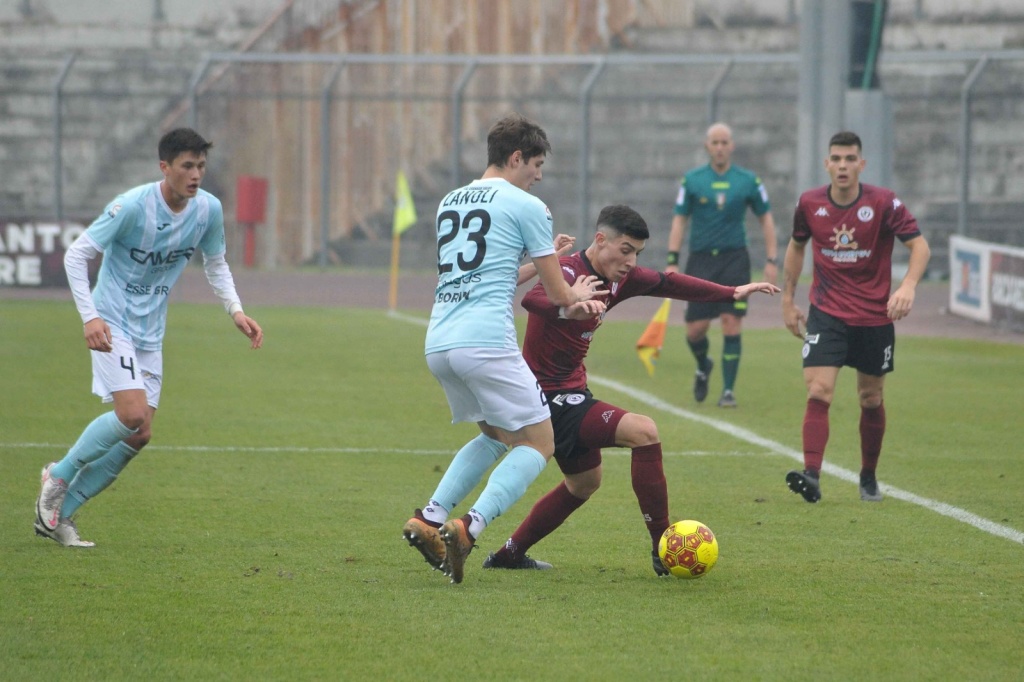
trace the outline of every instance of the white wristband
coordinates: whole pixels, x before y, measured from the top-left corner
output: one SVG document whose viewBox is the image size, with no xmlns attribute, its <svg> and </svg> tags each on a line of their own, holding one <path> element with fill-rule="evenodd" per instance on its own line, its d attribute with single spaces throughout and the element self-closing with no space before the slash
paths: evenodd
<svg viewBox="0 0 1024 682">
<path fill-rule="evenodd" d="M 566 313 L 566 306 L 565 308 L 564 306 L 559 308 L 558 314 L 558 318 L 561 319 L 568 319 Z"/>
<path fill-rule="evenodd" d="M 241 304 L 237 302 L 235 302 L 229 305 L 228 312 L 229 316 L 233 317 L 235 313 L 239 312 L 243 312 Z"/>
</svg>

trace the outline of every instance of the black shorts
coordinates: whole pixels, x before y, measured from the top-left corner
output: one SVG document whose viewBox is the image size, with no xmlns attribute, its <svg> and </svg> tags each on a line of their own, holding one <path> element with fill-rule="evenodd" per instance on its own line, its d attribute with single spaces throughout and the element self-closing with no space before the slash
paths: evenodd
<svg viewBox="0 0 1024 682">
<path fill-rule="evenodd" d="M 628 411 L 595 399 L 587 388 L 582 391 L 555 391 L 545 392 L 551 413 L 555 444 L 555 459 L 564 474 L 578 473 L 594 468 L 601 463 L 600 448 L 615 446 L 615 431 L 619 422 Z"/>
<path fill-rule="evenodd" d="M 728 250 L 692 253 L 688 256 L 685 268 L 685 274 L 727 286 L 741 286 L 751 282 L 751 268 L 749 252 L 746 248 Z M 686 322 L 715 319 L 725 312 L 740 317 L 746 315 L 748 305 L 746 301 L 733 301 L 731 302 L 688 302 L 684 318 Z"/>
<path fill-rule="evenodd" d="M 895 336 L 893 323 L 879 326 L 853 326 L 812 306 L 809 311 L 803 351 L 803 367 L 835 367 L 850 366 L 867 375 L 881 376 L 894 370 L 894 356 Z"/>
</svg>

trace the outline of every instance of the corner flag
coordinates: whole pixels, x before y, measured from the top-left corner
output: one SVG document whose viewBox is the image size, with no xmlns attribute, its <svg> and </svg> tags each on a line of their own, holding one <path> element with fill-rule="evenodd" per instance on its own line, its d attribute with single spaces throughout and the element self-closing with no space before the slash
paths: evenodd
<svg viewBox="0 0 1024 682">
<path fill-rule="evenodd" d="M 417 217 L 413 200 L 407 180 L 403 172 L 399 169 L 396 180 L 395 207 L 393 221 L 393 232 L 396 236 L 401 234 L 416 223 Z"/>
<path fill-rule="evenodd" d="M 654 375 L 655 364 L 659 356 L 665 337 L 669 315 L 671 300 L 666 297 L 637 342 L 637 355 L 646 368 L 650 376 Z"/>
<path fill-rule="evenodd" d="M 397 308 L 400 253 L 400 235 L 416 223 L 417 217 L 414 203 L 407 180 L 403 172 L 399 170 L 396 177 L 395 203 L 393 223 L 389 294 L 389 308 L 393 313 Z"/>
</svg>

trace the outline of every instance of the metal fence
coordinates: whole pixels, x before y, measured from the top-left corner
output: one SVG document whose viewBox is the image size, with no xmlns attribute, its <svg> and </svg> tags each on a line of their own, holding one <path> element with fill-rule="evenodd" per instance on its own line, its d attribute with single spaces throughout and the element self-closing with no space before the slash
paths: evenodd
<svg viewBox="0 0 1024 682">
<path fill-rule="evenodd" d="M 509 109 L 521 109 L 549 129 L 555 150 L 538 193 L 551 206 L 560 230 L 584 235 L 598 206 L 622 200 L 636 205 L 655 228 L 668 224 L 678 175 L 703 160 L 702 133 L 709 120 L 727 119 L 737 131 L 737 163 L 756 169 L 769 185 L 777 212 L 784 212 L 800 190 L 793 185 L 798 57 L 797 53 L 671 54 L 434 56 L 349 54 L 214 53 L 190 73 L 181 123 L 193 123 L 218 140 L 211 166 L 230 213 L 233 177 L 249 173 L 271 178 L 271 222 L 264 236 L 265 266 L 313 261 L 326 265 L 337 253 L 329 244 L 338 240 L 374 242 L 387 235 L 395 171 L 404 169 L 425 206 L 484 167 L 483 136 L 489 123 Z M 1024 136 L 1017 122 L 1024 98 L 1024 49 L 983 52 L 886 52 L 880 66 L 883 87 L 894 103 L 896 136 L 895 187 L 913 208 L 936 206 L 936 220 L 953 208 L 958 219 L 947 230 L 976 235 L 977 213 L 987 205 L 1013 204 L 1023 196 Z M 87 79 L 75 86 L 76 73 L 92 73 L 85 59 L 69 56 L 55 71 L 52 88 L 54 205 L 63 212 L 69 116 L 87 109 L 96 114 L 115 93 Z M 417 243 L 429 252 L 430 233 L 425 224 Z M 1020 244 L 1019 229 L 1003 241 Z M 119 98 L 145 97 L 145 93 L 121 93 Z"/>
</svg>

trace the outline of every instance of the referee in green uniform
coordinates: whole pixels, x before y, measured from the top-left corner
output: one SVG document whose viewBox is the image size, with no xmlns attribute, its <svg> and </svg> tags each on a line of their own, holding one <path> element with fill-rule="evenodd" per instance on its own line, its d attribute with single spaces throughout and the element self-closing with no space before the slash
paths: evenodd
<svg viewBox="0 0 1024 682">
<path fill-rule="evenodd" d="M 775 285 L 778 271 L 776 234 L 767 192 L 761 180 L 752 171 L 730 164 L 734 146 L 731 129 L 723 123 L 715 123 L 707 130 L 705 146 L 711 162 L 685 173 L 676 201 L 668 245 L 669 251 L 667 272 L 678 272 L 680 251 L 686 230 L 690 227 L 685 274 L 729 286 L 738 286 L 751 282 L 751 264 L 744 221 L 748 206 L 758 218 L 763 231 L 766 251 L 765 280 Z M 740 360 L 742 319 L 748 309 L 745 300 L 728 303 L 689 302 L 685 316 L 687 341 L 697 363 L 693 390 L 696 402 L 703 402 L 707 398 L 709 379 L 714 363 L 708 356 L 709 345 L 707 332 L 713 319 L 721 317 L 724 343 L 722 353 L 723 392 L 718 402 L 718 407 L 737 407 L 734 390 Z"/>
</svg>

